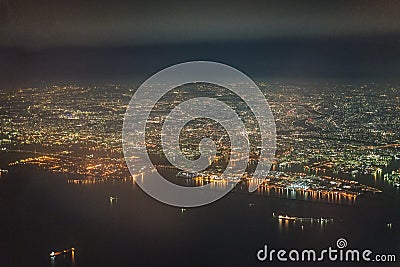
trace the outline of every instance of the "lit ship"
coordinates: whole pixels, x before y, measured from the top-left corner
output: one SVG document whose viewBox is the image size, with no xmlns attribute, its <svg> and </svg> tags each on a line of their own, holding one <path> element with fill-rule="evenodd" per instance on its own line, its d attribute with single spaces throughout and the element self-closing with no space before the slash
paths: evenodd
<svg viewBox="0 0 400 267">
<path fill-rule="evenodd" d="M 60 251 L 55 252 L 53 251 L 48 255 L 51 257 L 53 257 L 69 253 L 73 253 L 75 250 L 75 249 L 73 246 L 72 248 Z"/>
<path fill-rule="evenodd" d="M 312 218 L 300 217 L 284 215 L 277 215 L 274 213 L 272 213 L 273 217 L 282 220 L 292 221 L 309 222 L 317 222 L 322 223 L 333 222 L 333 218 L 322 218 L 324 217 L 318 218 Z"/>
</svg>

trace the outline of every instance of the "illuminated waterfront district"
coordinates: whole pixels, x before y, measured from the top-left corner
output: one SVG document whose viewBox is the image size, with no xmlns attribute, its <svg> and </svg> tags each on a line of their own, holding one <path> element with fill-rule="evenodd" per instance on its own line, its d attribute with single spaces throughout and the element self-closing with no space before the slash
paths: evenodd
<svg viewBox="0 0 400 267">
<path fill-rule="evenodd" d="M 368 192 L 379 193 L 377 189 L 360 184 L 357 180 L 359 175 L 370 175 L 377 179 L 384 179 L 394 186 L 400 186 L 399 172 L 390 167 L 400 160 L 400 87 L 390 84 L 310 84 L 292 85 L 276 83 L 258 82 L 274 114 L 277 133 L 277 147 L 272 172 L 266 173 L 258 192 L 273 190 L 284 190 L 301 194 L 346 197 L 356 197 Z M 127 169 L 123 155 L 121 138 L 122 124 L 126 107 L 137 86 L 126 86 L 109 84 L 101 86 L 49 86 L 38 88 L 24 88 L 0 92 L 0 121 L 1 125 L 0 140 L 0 153 L 4 155 L 8 153 L 18 155 L 9 165 L 9 170 L 24 165 L 32 165 L 47 171 L 65 174 L 71 184 L 91 184 L 113 179 L 130 180 L 143 179 L 154 170 L 144 170 L 139 157 L 136 163 L 137 171 L 132 178 Z M 160 132 L 163 122 L 173 108 L 186 100 L 211 93 L 213 97 L 224 102 L 237 112 L 244 122 L 251 147 L 250 162 L 257 162 L 257 123 L 236 96 L 219 88 L 211 88 L 209 84 L 198 84 L 173 89 L 160 100 L 149 117 L 146 127 L 146 146 L 148 154 L 157 158 L 156 163 L 157 168 L 172 168 L 164 158 L 169 151 L 162 151 Z M 196 184 L 206 183 L 221 184 L 228 182 L 214 175 L 222 173 L 229 159 L 230 144 L 222 127 L 213 121 L 195 120 L 184 127 L 181 133 L 182 151 L 188 159 L 199 157 L 198 143 L 206 134 L 217 143 L 217 153 L 209 173 L 201 177 L 192 177 Z M 149 112 L 138 104 L 136 112 Z M 246 179 L 246 175 L 234 179 Z M 0 173 L 3 177 L 7 170 Z M 300 168 L 294 171 L 293 166 Z"/>
</svg>

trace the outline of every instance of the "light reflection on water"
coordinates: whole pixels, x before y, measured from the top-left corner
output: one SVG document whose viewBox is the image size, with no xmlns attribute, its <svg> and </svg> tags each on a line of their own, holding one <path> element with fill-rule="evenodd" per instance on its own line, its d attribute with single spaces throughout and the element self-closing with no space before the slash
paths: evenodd
<svg viewBox="0 0 400 267">
<path fill-rule="evenodd" d="M 260 195 L 285 198 L 289 199 L 298 200 L 309 201 L 324 202 L 336 204 L 352 205 L 356 204 L 357 197 L 353 196 L 348 196 L 340 194 L 332 193 L 326 193 L 311 191 L 299 190 L 279 188 L 260 187 L 257 193 Z"/>
<path fill-rule="evenodd" d="M 326 227 L 330 227 L 330 224 L 335 223 L 333 222 L 311 221 L 295 221 L 279 218 L 276 219 L 277 222 L 279 233 L 294 231 L 303 231 L 307 230 L 323 232 Z"/>
</svg>

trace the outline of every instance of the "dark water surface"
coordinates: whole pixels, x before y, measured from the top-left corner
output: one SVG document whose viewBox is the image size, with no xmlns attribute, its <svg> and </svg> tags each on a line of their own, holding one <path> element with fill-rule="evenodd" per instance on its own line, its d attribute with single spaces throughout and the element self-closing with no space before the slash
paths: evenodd
<svg viewBox="0 0 400 267">
<path fill-rule="evenodd" d="M 183 210 L 160 203 L 145 194 L 140 188 L 131 182 L 113 181 L 89 185 L 68 184 L 65 176 L 38 170 L 32 167 L 19 166 L 11 169 L 8 175 L 3 175 L 0 180 L 0 266 L 198 266 L 229 266 L 272 265 L 278 261 L 258 263 L 256 252 L 266 244 L 271 248 L 299 249 L 306 248 L 322 249 L 330 246 L 334 247 L 338 238 L 346 238 L 350 248 L 368 248 L 377 253 L 395 254 L 400 260 L 400 200 L 397 189 L 384 182 L 381 178 L 359 177 L 360 181 L 383 189 L 383 194 L 367 195 L 358 199 L 354 205 L 341 205 L 295 200 L 245 193 L 231 193 L 219 201 L 203 207 Z M 323 225 L 317 223 L 281 222 L 272 216 L 272 212 L 305 217 L 333 217 L 334 222 Z M 50 251 L 76 247 L 74 257 L 70 254 L 58 256 L 52 261 L 49 256 Z M 118 201 L 111 204 L 109 196 L 118 196 Z M 386 226 L 390 221 L 393 227 Z M 331 266 L 340 266 L 338 262 Z M 327 261 L 324 266 L 331 264 Z"/>
</svg>

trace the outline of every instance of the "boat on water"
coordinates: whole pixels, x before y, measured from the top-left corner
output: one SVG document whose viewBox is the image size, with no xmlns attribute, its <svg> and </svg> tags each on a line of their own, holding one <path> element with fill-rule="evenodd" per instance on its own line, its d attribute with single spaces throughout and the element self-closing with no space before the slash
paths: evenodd
<svg viewBox="0 0 400 267">
<path fill-rule="evenodd" d="M 75 249 L 73 246 L 72 248 L 59 251 L 52 251 L 49 255 L 50 257 L 54 257 L 65 254 L 74 252 L 75 250 Z"/>
<path fill-rule="evenodd" d="M 272 213 L 272 214 L 274 218 L 278 218 L 280 220 L 294 221 L 307 222 L 316 222 L 323 223 L 332 222 L 333 220 L 333 218 L 325 218 L 321 217 L 319 218 L 303 217 L 291 216 Z"/>
<path fill-rule="evenodd" d="M 287 215 L 278 215 L 278 219 L 282 219 L 286 220 L 295 221 L 299 219 L 300 218 L 295 217 L 291 217 Z"/>
</svg>

